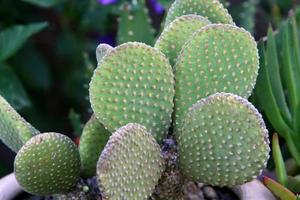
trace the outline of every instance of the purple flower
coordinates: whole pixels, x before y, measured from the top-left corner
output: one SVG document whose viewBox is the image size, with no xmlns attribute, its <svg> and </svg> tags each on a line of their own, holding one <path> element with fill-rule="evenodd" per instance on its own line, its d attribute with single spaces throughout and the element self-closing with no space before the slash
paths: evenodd
<svg viewBox="0 0 300 200">
<path fill-rule="evenodd" d="M 149 2 L 151 6 L 151 7 L 154 11 L 156 14 L 163 14 L 164 10 L 164 7 L 157 1 L 159 0 L 149 0 Z"/>
<path fill-rule="evenodd" d="M 99 3 L 103 5 L 107 5 L 112 4 L 117 2 L 119 0 L 98 0 Z"/>
</svg>

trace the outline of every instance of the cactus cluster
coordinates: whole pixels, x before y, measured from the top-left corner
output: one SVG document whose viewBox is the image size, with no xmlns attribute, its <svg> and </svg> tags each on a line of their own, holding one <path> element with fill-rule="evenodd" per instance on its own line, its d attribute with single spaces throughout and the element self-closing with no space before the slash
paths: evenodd
<svg viewBox="0 0 300 200">
<path fill-rule="evenodd" d="M 69 192 L 76 184 L 80 171 L 83 178 L 96 176 L 103 198 L 113 200 L 147 200 L 158 184 L 169 186 L 166 181 L 174 179 L 167 177 L 170 172 L 164 173 L 165 168 L 169 166 L 162 156 L 161 144 L 168 134 L 173 136 L 178 143 L 178 152 L 179 162 L 175 163 L 176 174 L 184 179 L 217 186 L 230 186 L 242 184 L 256 177 L 266 165 L 269 155 L 269 142 L 267 130 L 261 116 L 255 108 L 247 99 L 250 95 L 255 84 L 259 66 L 256 42 L 248 32 L 234 25 L 231 16 L 218 0 L 175 0 L 167 15 L 165 28 L 153 47 L 137 42 L 128 42 L 114 48 L 103 44 L 99 45 L 96 52 L 98 65 L 94 72 L 89 89 L 91 106 L 94 114 L 84 128 L 79 149 L 66 137 L 56 133 L 44 133 L 33 137 L 27 142 L 29 138 L 38 132 L 29 125 L 6 103 L 0 103 L 0 138 L 18 152 L 15 162 L 15 171 L 18 181 L 25 190 L 35 194 L 53 194 Z M 174 199 L 165 194 L 163 199 Z M 159 181 L 163 173 L 164 177 Z"/>
</svg>

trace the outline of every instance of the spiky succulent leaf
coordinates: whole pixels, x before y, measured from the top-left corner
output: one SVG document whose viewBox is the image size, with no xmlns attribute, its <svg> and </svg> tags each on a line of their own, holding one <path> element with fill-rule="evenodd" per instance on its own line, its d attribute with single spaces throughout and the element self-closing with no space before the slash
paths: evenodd
<svg viewBox="0 0 300 200">
<path fill-rule="evenodd" d="M 179 146 L 179 158 L 181 167 L 184 173 L 193 180 L 213 185 L 222 186 L 232 186 L 242 184 L 251 180 L 258 175 L 265 166 L 269 157 L 269 145 L 268 133 L 263 120 L 261 116 L 252 104 L 239 96 L 228 93 L 217 93 L 199 101 L 191 107 L 184 120 L 184 125 L 179 134 L 178 140 Z"/>
<path fill-rule="evenodd" d="M 82 137 L 81 135 L 79 148 L 81 163 L 81 170 L 82 174 L 86 177 L 91 177 L 95 175 L 96 173 L 96 168 L 97 162 L 102 151 L 108 140 L 111 133 L 105 129 L 103 125 L 100 123 L 98 121 L 93 115 L 91 118 L 86 124 L 83 130 Z"/>
<path fill-rule="evenodd" d="M 102 43 L 98 45 L 96 49 L 96 57 L 98 64 L 102 59 L 103 57 L 113 49 L 113 47 L 111 47 L 111 46 L 107 44 Z"/>
<path fill-rule="evenodd" d="M 38 134 L 39 132 L 21 117 L 10 105 L 0 94 L 0 138 L 3 142 L 5 144 L 12 150 L 15 152 L 19 152 L 18 151 L 26 141 L 27 141 L 34 135 Z"/>
<path fill-rule="evenodd" d="M 14 170 L 17 180 L 26 192 L 38 195 L 47 195 L 67 192 L 75 186 L 80 174 L 80 159 L 78 150 L 75 144 L 68 137 L 61 134 L 50 132 L 52 133 L 45 133 L 34 136 L 20 149 L 15 159 Z"/>
<path fill-rule="evenodd" d="M 171 6 L 168 12 L 166 19 L 165 26 L 169 25 L 175 18 L 184 15 L 190 14 L 194 14 L 202 16 L 207 18 L 210 22 L 215 23 L 221 23 L 232 24 L 234 23 L 226 8 L 217 0 L 175 0 L 173 4 Z"/>
<path fill-rule="evenodd" d="M 171 22 L 169 26 L 165 28 L 161 35 L 156 42 L 154 47 L 159 49 L 160 50 L 168 57 L 171 64 L 173 66 L 178 55 L 179 54 L 182 47 L 190 36 L 196 31 L 201 28 L 211 23 L 205 18 L 201 16 L 195 15 L 184 15 L 177 18 L 173 21 Z"/>
<path fill-rule="evenodd" d="M 173 108 L 174 86 L 174 77 L 171 66 L 165 56 L 158 50 L 141 43 L 130 42 L 119 46 L 115 48 L 106 56 L 102 60 L 95 71 L 90 84 L 90 100 L 96 118 L 111 132 L 128 123 L 135 122 L 144 125 L 155 137 L 159 142 L 167 132 L 171 121 L 171 115 Z"/>
<path fill-rule="evenodd" d="M 145 127 L 138 124 L 131 123 L 120 128 L 111 136 L 100 157 L 97 166 L 97 174 L 99 185 L 104 195 L 104 199 L 115 200 L 146 200 L 150 196 L 164 169 L 164 160 L 161 154 L 161 151 L 159 146 L 151 134 L 146 131 Z"/>
<path fill-rule="evenodd" d="M 198 100 L 206 97 L 217 92 L 227 92 L 236 94 L 245 98 L 249 97 L 255 84 L 256 79 L 259 66 L 257 47 L 256 43 L 250 33 L 233 25 L 217 24 L 208 25 L 192 35 L 190 39 L 184 46 L 179 56 L 175 65 L 175 71 L 176 83 L 175 88 L 176 92 L 175 97 L 175 133 L 181 126 L 181 121 L 190 107 Z"/>
</svg>

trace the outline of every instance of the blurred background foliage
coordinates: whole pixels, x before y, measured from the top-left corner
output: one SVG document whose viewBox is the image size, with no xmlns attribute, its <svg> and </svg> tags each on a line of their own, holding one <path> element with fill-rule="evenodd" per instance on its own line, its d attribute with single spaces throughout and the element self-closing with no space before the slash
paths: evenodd
<svg viewBox="0 0 300 200">
<path fill-rule="evenodd" d="M 82 123 L 86 122 L 91 113 L 88 97 L 88 87 L 89 81 L 96 64 L 95 49 L 99 43 L 106 43 L 114 46 L 129 41 L 139 41 L 152 45 L 159 34 L 163 23 L 165 12 L 173 1 L 169 0 L 0 0 L 0 92 L 13 106 L 16 110 L 38 129 L 42 132 L 54 131 L 66 134 L 75 140 L 81 135 Z M 269 25 L 275 30 L 279 29 L 289 15 L 291 9 L 297 10 L 298 0 L 221 0 L 232 15 L 236 24 L 250 31 L 255 37 L 257 41 L 266 36 Z M 14 154 L 0 143 L 0 177 L 12 170 Z M 257 101 L 261 96 L 256 92 L 251 99 L 263 112 L 265 107 Z M 267 119 L 270 131 L 276 130 L 271 121 Z M 296 14 L 295 21 L 300 24 L 300 14 Z M 289 158 L 289 153 L 284 149 L 283 155 Z M 283 148 L 287 149 L 283 143 Z"/>
</svg>

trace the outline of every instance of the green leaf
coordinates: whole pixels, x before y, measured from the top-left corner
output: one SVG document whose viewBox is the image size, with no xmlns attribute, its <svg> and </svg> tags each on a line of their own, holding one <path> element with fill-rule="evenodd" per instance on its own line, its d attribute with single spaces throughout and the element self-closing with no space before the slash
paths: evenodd
<svg viewBox="0 0 300 200">
<path fill-rule="evenodd" d="M 294 121 L 293 123 L 295 128 L 295 132 L 299 135 L 300 135 L 300 102 L 299 100 L 297 107 L 296 106 L 296 111 L 293 119 Z"/>
<path fill-rule="evenodd" d="M 66 0 L 22 0 L 22 1 L 33 4 L 34 5 L 41 7 L 47 8 L 55 6 L 64 2 Z"/>
<path fill-rule="evenodd" d="M 293 37 L 291 38 L 289 29 L 289 25 L 288 23 L 284 23 L 281 28 L 281 40 L 279 40 L 282 44 L 282 50 L 281 59 L 280 59 L 282 64 L 281 67 L 281 71 L 284 79 L 283 80 L 286 85 L 287 89 L 287 94 L 291 112 L 293 115 L 300 97 L 300 92 L 298 88 L 300 83 L 300 80 L 295 72 L 296 71 L 294 62 L 295 62 L 294 50 L 293 46 L 296 41 L 292 41 Z"/>
<path fill-rule="evenodd" d="M 7 59 L 18 51 L 30 36 L 38 32 L 43 29 L 47 26 L 47 23 L 43 22 L 41 23 L 34 23 L 26 25 L 16 25 L 12 27 L 6 29 L 0 32 L 0 62 L 6 59 Z"/>
<path fill-rule="evenodd" d="M 295 193 L 299 193 L 300 191 L 300 179 L 299 175 L 295 177 L 288 177 L 288 186 L 287 184 L 288 189 Z"/>
<path fill-rule="evenodd" d="M 38 50 L 31 44 L 27 45 L 25 45 L 13 58 L 11 64 L 20 78 L 23 82 L 25 86 L 38 91 L 44 91 L 50 88 L 52 84 L 52 78 L 49 65 L 48 63 Z"/>
<path fill-rule="evenodd" d="M 270 79 L 269 70 L 268 72 L 267 67 L 265 61 L 265 50 L 262 41 L 259 45 L 260 65 L 259 74 L 257 80 L 256 88 L 255 90 L 259 104 L 262 108 L 265 113 L 273 126 L 278 132 L 282 137 L 286 139 L 288 134 L 292 132 L 291 128 L 288 126 L 282 116 L 280 111 L 273 93 L 271 84 Z"/>
<path fill-rule="evenodd" d="M 278 136 L 277 133 L 275 133 L 273 134 L 272 147 L 273 157 L 275 164 L 275 170 L 278 181 L 278 182 L 284 186 L 287 186 L 287 173 L 285 168 L 285 164 L 281 153 Z"/>
<path fill-rule="evenodd" d="M 290 191 L 286 188 L 275 181 L 267 177 L 264 177 L 263 180 L 263 182 L 268 189 L 275 195 L 280 199 L 283 200 L 296 200 L 297 197 Z"/>
<path fill-rule="evenodd" d="M 285 99 L 284 91 L 282 86 L 280 74 L 278 58 L 276 45 L 273 31 L 271 27 L 270 27 L 268 31 L 268 38 L 267 43 L 266 66 L 267 69 L 269 74 L 269 78 L 274 97 L 280 110 L 280 111 L 285 119 L 287 119 L 290 123 L 291 119 L 291 115 Z"/>
<path fill-rule="evenodd" d="M 17 110 L 19 110 L 25 107 L 27 107 L 31 105 L 31 103 L 23 86 L 19 79 L 16 75 L 14 71 L 8 66 L 2 63 L 1 65 L 0 63 L 0 75 L 1 73 L 0 80 L 0 95 L 4 96 L 11 105 Z"/>
</svg>

